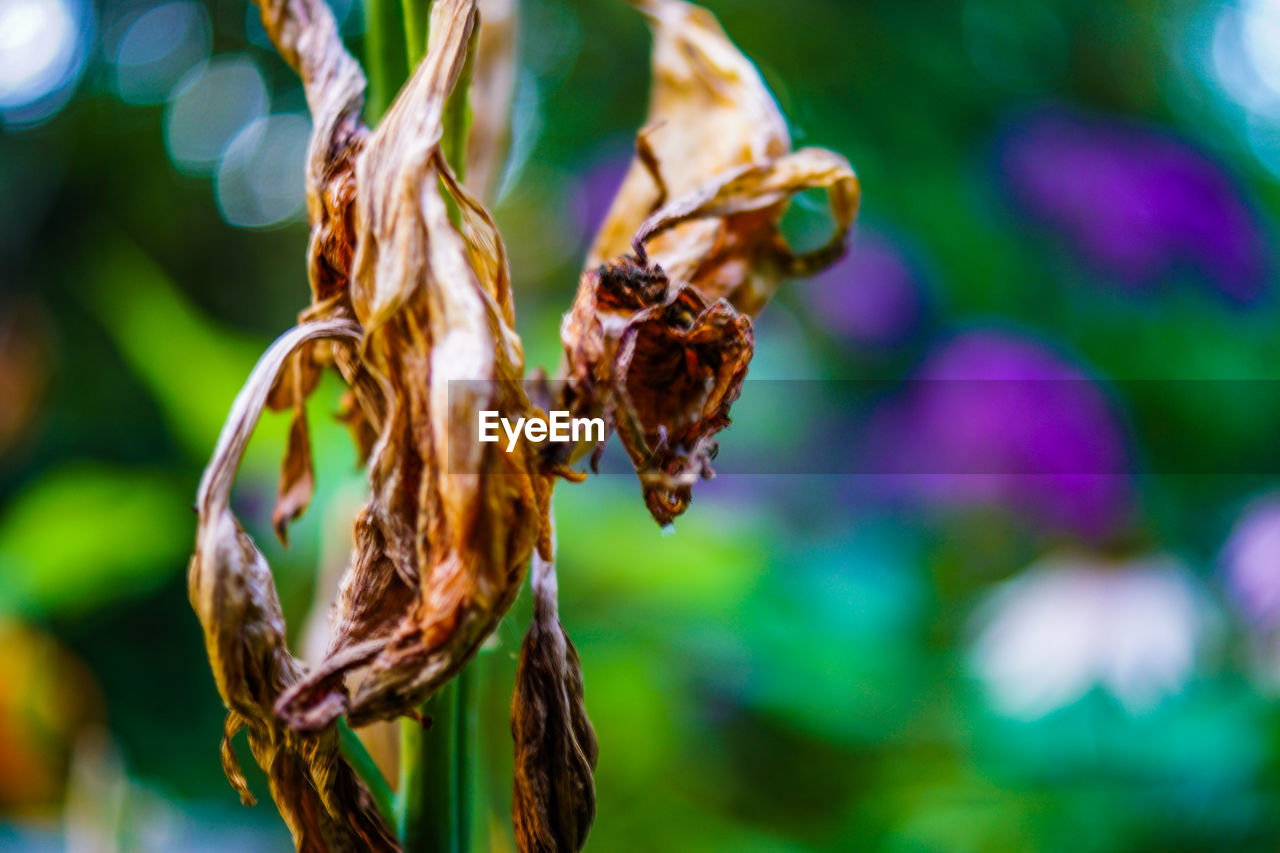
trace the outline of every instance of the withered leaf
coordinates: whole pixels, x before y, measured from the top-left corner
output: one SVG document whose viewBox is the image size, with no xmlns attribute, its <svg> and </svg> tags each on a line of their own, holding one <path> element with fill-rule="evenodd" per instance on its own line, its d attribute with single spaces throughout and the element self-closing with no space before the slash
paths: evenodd
<svg viewBox="0 0 1280 853">
<path fill-rule="evenodd" d="M 288 545 L 287 524 L 300 516 L 309 504 L 315 487 L 315 475 L 305 409 L 301 397 L 296 405 L 289 432 L 287 449 L 284 457 L 275 506 L 272 515 L 273 529 L 282 543 Z"/>
<path fill-rule="evenodd" d="M 512 705 L 512 732 L 515 743 L 513 817 L 518 847 L 521 853 L 576 853 L 583 848 L 596 811 L 593 773 L 598 757 L 598 743 L 585 709 L 580 659 L 558 618 L 556 574 L 553 563 L 535 554 L 531 571 L 534 609 L 533 618 L 523 642 Z"/>
<path fill-rule="evenodd" d="M 635 243 L 651 247 L 668 234 L 675 234 L 683 224 L 695 224 L 711 219 L 722 225 L 712 244 L 691 238 L 669 240 L 662 247 L 662 262 L 669 275 L 696 288 L 707 300 L 725 298 L 740 312 L 754 316 L 769 302 L 782 278 L 809 275 L 824 269 L 844 255 L 846 239 L 858 209 L 859 187 L 847 160 L 834 152 L 817 148 L 806 148 L 771 161 L 727 170 L 654 212 L 638 229 Z M 826 189 L 835 229 L 826 244 L 808 252 L 795 253 L 778 231 L 778 220 L 791 197 L 807 189 Z"/>
<path fill-rule="evenodd" d="M 709 10 L 677 0 L 630 0 L 647 18 L 653 31 L 652 78 L 647 123 L 638 140 L 638 151 L 589 252 L 587 266 L 591 268 L 630 252 L 632 241 L 643 220 L 668 201 L 683 196 L 706 181 L 734 167 L 770 161 L 790 152 L 790 140 L 785 120 L 754 65 L 734 46 Z M 718 229 L 714 221 L 688 226 L 710 239 Z M 650 247 L 656 259 L 665 265 L 662 245 Z"/>
<path fill-rule="evenodd" d="M 741 312 L 754 316 L 765 306 L 784 276 L 808 274 L 838 259 L 858 208 L 859 183 L 846 159 L 825 149 L 807 148 L 793 153 L 786 123 L 754 65 L 729 40 L 711 12 L 681 0 L 630 0 L 648 19 L 653 31 L 653 81 L 646 127 L 637 138 L 637 154 L 587 258 L 589 268 L 621 256 L 639 243 L 672 280 L 694 285 L 709 302 L 724 297 Z M 827 246 L 796 256 L 778 231 L 779 221 L 792 195 L 813 188 L 827 189 L 835 229 Z"/>
<path fill-rule="evenodd" d="M 394 845 L 367 792 L 338 753 L 332 722 L 345 713 L 353 724 L 405 715 L 461 670 L 511 605 L 532 555 L 535 614 L 523 647 L 511 724 L 516 746 L 514 821 L 521 851 L 579 851 L 594 817 L 595 736 L 584 711 L 581 664 L 558 619 L 549 514 L 551 486 L 563 463 L 518 444 L 513 453 L 479 441 L 474 427 L 481 409 L 512 419 L 540 416 L 522 388 L 524 365 L 503 244 L 490 214 L 456 178 L 441 149 L 445 103 L 466 62 L 468 44 L 477 44 L 469 185 L 490 193 L 496 181 L 512 79 L 513 0 L 435 0 L 426 56 L 374 132 L 359 122 L 364 81 L 322 0 L 259 0 L 267 33 L 302 78 L 314 119 L 307 166 L 311 300 L 300 327 L 270 349 L 238 401 L 200 491 L 201 524 L 190 587 L 220 691 L 230 710 L 227 733 L 243 728 L 301 849 L 391 849 Z M 648 123 L 637 139 L 637 156 L 596 242 L 563 331 L 567 406 L 579 414 L 603 414 L 622 441 L 639 475 L 650 514 L 665 524 L 687 509 L 694 480 L 710 476 L 717 432 L 726 426 L 754 348 L 752 321 L 785 276 L 809 273 L 838 257 L 857 209 L 859 183 L 843 157 L 816 148 L 792 152 L 786 124 L 754 66 L 733 46 L 709 12 L 679 0 L 629 0 L 649 18 L 654 30 L 654 83 Z M 304 401 L 323 366 L 335 366 L 350 387 L 342 410 L 368 468 L 370 498 L 355 520 L 354 547 L 333 612 L 331 642 L 321 662 L 307 674 L 284 646 L 284 624 L 266 562 L 226 508 L 231 479 L 256 416 L 265 403 L 294 413 L 274 520 L 278 533 L 306 507 L 314 483 Z M 829 244 L 809 253 L 795 253 L 778 230 L 790 198 L 809 187 L 826 189 L 835 229 Z M 224 742 L 227 775 L 247 794 L 233 754 Z M 476 37 L 478 7 L 492 26 Z"/>
<path fill-rule="evenodd" d="M 360 119 L 365 79 L 359 65 L 344 47 L 329 6 L 322 0 L 257 0 L 264 27 L 280 54 L 301 76 L 313 123 L 306 161 L 307 208 L 311 229 L 308 251 L 308 272 L 313 298 L 321 310 L 311 309 L 300 321 L 350 317 L 346 289 L 354 246 L 351 215 L 355 194 L 353 159 L 367 131 Z M 308 345 L 295 353 L 268 400 L 275 410 L 294 408 L 295 414 L 273 514 L 273 525 L 281 542 L 287 541 L 287 524 L 306 510 L 314 484 L 304 404 L 319 378 L 319 355 Z M 351 371 L 343 371 L 349 382 L 357 382 Z"/>
<path fill-rule="evenodd" d="M 280 693 L 301 677 L 303 668 L 286 647 L 284 618 L 267 561 L 230 511 L 230 490 L 247 444 L 281 366 L 296 349 L 318 339 L 359 337 L 359 328 L 347 321 L 325 321 L 297 327 L 280 338 L 263 356 L 236 399 L 200 485 L 197 500 L 198 522 L 196 549 L 189 566 L 189 596 L 202 627 L 215 683 L 229 711 L 222 752 L 225 771 L 245 802 L 253 802 L 228 741 L 237 730 L 245 728 L 254 757 L 267 773 L 273 797 L 300 850 L 398 850 L 398 845 L 374 803 L 373 796 L 339 752 L 337 731 L 331 727 L 306 734 L 296 733 L 276 717 L 273 706 Z"/>
<path fill-rule="evenodd" d="M 308 252 L 310 280 L 316 303 L 345 293 L 353 247 L 350 208 L 355 196 L 353 158 L 367 131 L 360 119 L 366 81 L 360 66 L 343 45 L 333 16 L 324 0 L 257 0 L 265 30 L 280 54 L 301 77 L 313 124 L 306 164 L 307 207 L 311 230 Z"/>
</svg>

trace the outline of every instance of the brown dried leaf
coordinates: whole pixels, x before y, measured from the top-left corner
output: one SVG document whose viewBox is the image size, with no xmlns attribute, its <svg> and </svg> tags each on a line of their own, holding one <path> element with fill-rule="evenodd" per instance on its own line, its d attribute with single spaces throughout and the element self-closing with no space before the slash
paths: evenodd
<svg viewBox="0 0 1280 853">
<path fill-rule="evenodd" d="M 273 529 L 282 544 L 288 545 L 287 524 L 301 516 L 309 504 L 314 491 L 315 479 L 309 432 L 304 404 L 299 400 L 292 419 L 272 519 Z"/>
<path fill-rule="evenodd" d="M 652 90 L 647 127 L 638 136 L 636 157 L 590 252 L 588 266 L 595 266 L 626 253 L 640 243 L 673 280 L 692 284 L 710 301 L 726 297 L 740 312 L 754 316 L 768 302 L 783 276 L 808 274 L 838 259 L 858 206 L 859 185 L 846 159 L 820 148 L 793 152 L 785 122 L 754 65 L 731 43 L 711 13 L 681 0 L 629 0 L 647 16 L 654 33 Z M 827 247 L 796 257 L 776 228 L 792 195 L 810 188 L 828 189 L 835 231 Z"/>
<path fill-rule="evenodd" d="M 204 474 L 197 497 L 198 525 L 196 547 L 189 569 L 189 596 L 201 624 L 216 685 L 229 711 L 222 752 L 224 770 L 246 803 L 253 802 L 228 741 L 238 729 L 246 729 L 254 757 L 267 773 L 274 800 L 290 828 L 298 849 L 309 851 L 400 849 L 365 786 L 339 753 L 336 729 L 331 728 L 304 735 L 292 731 L 275 716 L 273 706 L 282 691 L 301 677 L 302 667 L 286 647 L 284 621 L 271 573 L 263 555 L 229 510 L 230 490 L 247 443 L 282 365 L 298 347 L 320 339 L 359 337 L 359 328 L 350 322 L 330 321 L 300 326 L 285 334 L 265 353 L 235 401 L 211 461 Z"/>
<path fill-rule="evenodd" d="M 366 82 L 359 64 L 344 48 L 333 16 L 324 0 L 257 0 L 265 30 L 281 55 L 301 77 L 314 126 L 308 148 L 306 172 L 308 218 L 312 225 L 308 250 L 309 272 L 314 300 L 320 302 L 345 292 L 353 246 L 350 208 L 356 196 L 352 161 L 367 131 L 360 119 Z"/>
<path fill-rule="evenodd" d="M 710 11 L 678 0 L 629 0 L 647 17 L 653 31 L 652 84 L 646 129 L 640 132 L 637 154 L 588 255 L 587 267 L 593 267 L 627 253 L 642 222 L 670 199 L 681 197 L 715 176 L 733 168 L 772 160 L 791 151 L 786 122 L 754 65 L 732 44 Z M 713 237 L 716 223 L 703 222 L 684 228 Z M 656 259 L 665 263 L 661 244 L 650 247 Z"/>
<path fill-rule="evenodd" d="M 365 82 L 360 66 L 344 47 L 330 9 L 323 0 L 257 0 L 264 27 L 283 58 L 294 68 L 302 79 L 313 122 L 306 163 L 307 206 L 311 230 L 308 252 L 308 273 L 315 305 L 299 321 L 350 317 L 346 293 L 354 245 L 351 209 L 356 194 L 353 159 L 367 132 L 360 119 Z M 314 483 L 304 405 L 319 379 L 319 367 L 332 345 L 321 341 L 317 346 L 307 345 L 295 353 L 269 396 L 268 404 L 273 410 L 295 409 L 289 445 L 283 464 L 273 524 L 280 541 L 287 542 L 287 524 L 301 515 L 308 505 Z M 355 370 L 343 371 L 349 383 L 356 384 Z"/>
<path fill-rule="evenodd" d="M 462 67 L 475 18 L 475 0 L 438 0 L 432 8 L 427 56 L 357 157 L 356 249 L 350 302 L 365 331 L 358 358 L 384 390 L 386 413 L 369 464 L 372 498 L 357 520 L 353 561 L 340 589 L 330 652 L 311 674 L 281 698 L 276 707 L 299 730 L 325 725 L 347 712 L 353 725 L 402 714 L 420 703 L 464 666 L 512 603 L 534 545 L 544 538 L 550 484 L 536 455 L 521 447 L 511 454 L 477 440 L 477 411 L 490 408 L 512 418 L 533 414 L 522 387 L 523 353 L 516 333 L 505 251 L 491 216 L 456 181 L 440 150 L 443 105 Z M 461 224 L 453 225 L 441 189 L 456 204 Z M 354 697 L 347 694 L 347 676 L 360 676 Z"/>
<path fill-rule="evenodd" d="M 834 152 L 817 148 L 806 148 L 771 161 L 727 170 L 653 213 L 638 229 L 635 243 L 655 247 L 661 242 L 661 256 L 655 256 L 673 278 L 691 283 L 708 300 L 723 298 L 744 314 L 755 316 L 770 300 L 783 277 L 811 275 L 841 258 L 847 237 L 858 208 L 860 187 L 847 160 Z M 797 255 L 777 230 L 778 219 L 792 196 L 808 189 L 826 189 L 835 229 L 825 246 Z M 719 230 L 711 243 L 690 232 L 680 235 L 681 227 L 709 220 L 719 222 Z"/>
<path fill-rule="evenodd" d="M 553 563 L 535 554 L 531 571 L 535 614 L 523 642 L 512 705 L 512 732 L 515 743 L 513 815 L 517 844 L 521 853 L 576 853 L 583 848 L 595 814 L 594 772 L 599 747 L 584 705 L 582 672 L 578 654 L 558 619 L 556 574 Z"/>
<path fill-rule="evenodd" d="M 284 411 L 295 407 L 313 392 L 320 379 L 320 368 L 315 345 L 301 347 L 287 362 L 271 391 L 267 400 L 267 407 L 273 411 Z M 301 318 L 300 322 L 306 322 L 308 318 Z M 318 317 L 311 319 L 323 319 Z"/>
</svg>

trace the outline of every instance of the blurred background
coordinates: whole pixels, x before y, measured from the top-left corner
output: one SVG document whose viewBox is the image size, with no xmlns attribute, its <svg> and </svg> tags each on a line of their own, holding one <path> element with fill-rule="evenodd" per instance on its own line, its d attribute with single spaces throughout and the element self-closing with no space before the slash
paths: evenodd
<svg viewBox="0 0 1280 853">
<path fill-rule="evenodd" d="M 707 0 L 776 93 L 797 140 L 846 153 L 861 175 L 865 199 L 852 253 L 819 279 L 788 285 L 760 320 L 752 378 L 822 381 L 777 407 L 750 385 L 721 444 L 765 454 L 803 443 L 836 473 L 728 474 L 699 487 L 674 536 L 663 536 L 644 511 L 633 474 L 601 476 L 558 492 L 562 617 L 584 660 L 588 705 L 600 739 L 599 811 L 588 849 L 607 851 L 1273 851 L 1280 842 L 1280 315 L 1275 249 L 1280 208 L 1280 1 L 966 0 L 943 4 L 894 0 Z M 241 0 L 0 0 L 0 849 L 283 850 L 289 838 L 269 801 L 246 810 L 225 781 L 217 757 L 223 714 L 184 585 L 196 482 L 234 395 L 261 350 L 307 302 L 301 164 L 309 123 L 298 82 L 269 47 L 254 8 Z M 568 307 L 585 247 L 621 178 L 646 104 L 648 35 L 637 13 L 618 1 L 523 0 L 512 157 L 495 212 L 509 246 L 528 365 L 556 366 L 560 313 Z M 312 644 L 327 577 L 340 568 L 361 481 L 344 427 L 328 422 L 340 389 L 331 377 L 311 403 L 321 490 L 284 551 L 268 532 L 285 419 L 265 417 L 238 483 L 237 511 L 271 561 L 298 651 Z M 527 592 L 484 660 L 480 849 L 510 850 L 508 705 Z M 894 459 L 922 454 L 963 475 L 857 475 L 848 455 L 870 450 Z M 363 28 L 358 4 L 338 0 L 333 8 L 354 51 Z M 787 225 L 803 236 L 820 220 L 821 199 L 801 199 Z M 960 395 L 934 379 L 1030 381 L 976 384 Z M 854 430 L 813 429 L 834 408 Z M 1237 447 L 1258 448 L 1249 466 L 1230 463 Z M 876 392 L 831 396 L 868 378 Z M 241 743 L 252 784 L 265 788 Z M 1039 380 L 1071 380 L 1065 395 Z"/>
</svg>

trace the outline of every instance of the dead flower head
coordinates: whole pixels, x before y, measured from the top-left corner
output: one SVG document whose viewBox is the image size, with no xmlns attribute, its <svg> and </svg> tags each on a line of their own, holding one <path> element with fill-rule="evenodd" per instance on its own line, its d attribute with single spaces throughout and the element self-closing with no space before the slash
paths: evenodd
<svg viewBox="0 0 1280 853">
<path fill-rule="evenodd" d="M 859 183 L 845 158 L 816 147 L 792 152 L 786 124 L 754 65 L 732 44 L 709 11 L 678 0 L 631 0 L 647 17 L 654 32 L 653 79 L 647 126 L 637 136 L 637 154 L 590 252 L 574 305 L 562 325 L 570 405 L 579 410 L 602 411 L 616 429 L 639 475 L 648 509 L 664 525 L 688 508 L 694 481 L 711 475 L 715 433 L 729 424 L 729 408 L 740 392 L 754 346 L 751 320 L 767 303 L 784 277 L 812 273 L 839 258 L 858 206 Z M 811 188 L 826 189 L 835 228 L 827 244 L 809 253 L 795 253 L 779 232 L 779 222 L 792 195 Z"/>
</svg>

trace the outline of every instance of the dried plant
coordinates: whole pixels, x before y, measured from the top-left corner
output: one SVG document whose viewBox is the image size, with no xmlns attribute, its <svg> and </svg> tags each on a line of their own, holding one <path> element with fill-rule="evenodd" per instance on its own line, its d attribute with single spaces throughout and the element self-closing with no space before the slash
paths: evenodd
<svg viewBox="0 0 1280 853">
<path fill-rule="evenodd" d="M 302 77 L 315 124 L 307 162 L 311 304 L 261 361 L 236 402 L 200 489 L 198 534 L 189 583 L 221 695 L 229 708 L 227 737 L 243 726 L 300 849 L 395 849 L 396 843 L 365 785 L 338 750 L 335 724 L 344 715 L 352 725 L 407 715 L 464 668 L 510 607 L 532 559 L 533 619 L 524 642 L 512 711 L 516 756 L 514 822 L 521 851 L 578 851 L 594 818 L 596 739 L 585 711 L 581 663 L 558 618 L 550 498 L 556 477 L 581 478 L 566 467 L 573 453 L 518 443 L 512 451 L 477 440 L 478 412 L 491 409 L 510 419 L 546 417 L 527 395 L 505 248 L 490 213 L 459 181 L 447 153 L 472 163 L 471 186 L 493 189 L 513 76 L 511 2 L 486 0 L 477 13 L 477 0 L 435 0 L 425 57 L 374 130 L 360 122 L 364 80 L 321 0 L 260 0 L 264 23 L 277 48 Z M 758 75 L 706 11 L 677 0 L 633 0 L 654 26 L 654 81 L 649 123 L 638 136 L 635 162 L 597 239 L 561 333 L 566 356 L 559 403 L 573 411 L 601 413 L 615 427 L 639 474 L 647 507 L 661 524 L 687 509 L 695 479 L 710 475 L 715 433 L 727 424 L 753 352 L 752 321 L 785 276 L 808 272 L 838 257 L 856 210 L 859 185 L 845 160 L 825 150 L 791 151 L 785 123 Z M 350 388 L 342 411 L 368 469 L 369 500 L 355 518 L 353 551 L 334 607 L 328 653 L 308 672 L 287 652 L 282 614 L 266 561 L 227 509 L 230 486 L 246 442 L 264 405 L 294 413 L 272 522 L 279 537 L 309 503 L 315 480 L 304 403 L 327 367 L 335 367 Z M 794 254 L 778 231 L 778 223 L 792 195 L 812 187 L 827 189 L 836 228 L 830 243 L 813 253 Z M 470 138 L 450 112 L 469 72 L 475 76 Z M 227 775 L 248 796 L 225 742 Z"/>
</svg>

